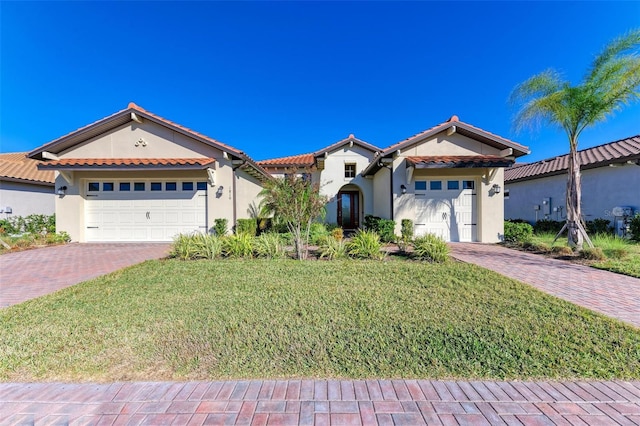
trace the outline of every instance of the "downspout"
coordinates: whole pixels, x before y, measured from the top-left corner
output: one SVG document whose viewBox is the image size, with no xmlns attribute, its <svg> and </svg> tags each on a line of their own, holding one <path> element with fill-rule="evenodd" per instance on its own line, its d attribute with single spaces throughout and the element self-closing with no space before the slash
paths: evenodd
<svg viewBox="0 0 640 426">
<path fill-rule="evenodd" d="M 232 191 L 233 203 L 232 201 L 233 209 L 233 225 L 231 226 L 236 226 L 237 218 L 237 199 L 236 195 L 237 191 L 236 186 L 236 170 L 241 167 L 245 165 L 248 161 L 244 160 L 240 164 L 234 167 L 232 167 Z"/>
</svg>

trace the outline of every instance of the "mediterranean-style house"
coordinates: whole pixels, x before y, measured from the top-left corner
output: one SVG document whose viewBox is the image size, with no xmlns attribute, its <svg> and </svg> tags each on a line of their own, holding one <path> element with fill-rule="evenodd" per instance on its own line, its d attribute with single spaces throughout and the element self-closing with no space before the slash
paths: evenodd
<svg viewBox="0 0 640 426">
<path fill-rule="evenodd" d="M 52 215 L 55 211 L 54 184 L 54 171 L 41 171 L 37 168 L 39 161 L 27 158 L 25 151 L 16 153 L 6 153 L 0 154 L 0 219 L 6 219 L 19 216 L 25 217 L 34 214 Z"/>
<path fill-rule="evenodd" d="M 259 203 L 259 194 L 265 181 L 289 172 L 308 173 L 329 199 L 325 221 L 338 224 L 347 229 L 359 228 L 367 214 L 395 220 L 399 233 L 401 218 L 414 220 L 416 236 L 430 231 L 450 241 L 496 242 L 502 239 L 504 208 L 502 193 L 504 168 L 512 165 L 515 158 L 529 153 L 526 147 L 463 122 L 454 116 L 447 121 L 382 150 L 352 135 L 312 153 L 255 162 L 244 152 L 165 119 L 131 103 L 127 108 L 42 146 L 29 153 L 29 157 L 42 160 L 41 170 L 56 170 L 56 209 L 58 230 L 66 230 L 75 241 L 169 241 L 178 233 L 210 231 L 216 218 L 226 218 L 233 224 L 237 219 L 248 217 L 251 205 Z"/>
<path fill-rule="evenodd" d="M 584 220 L 609 219 L 615 227 L 621 226 L 621 218 L 640 209 L 640 139 L 639 135 L 578 151 L 581 167 L 582 181 L 582 211 Z M 505 219 L 522 219 L 532 223 L 544 219 L 548 219 L 560 221 L 565 219 L 566 189 L 568 162 L 568 154 L 531 163 L 515 165 L 505 170 Z M 616 209 L 616 207 L 626 207 L 626 209 Z"/>
</svg>

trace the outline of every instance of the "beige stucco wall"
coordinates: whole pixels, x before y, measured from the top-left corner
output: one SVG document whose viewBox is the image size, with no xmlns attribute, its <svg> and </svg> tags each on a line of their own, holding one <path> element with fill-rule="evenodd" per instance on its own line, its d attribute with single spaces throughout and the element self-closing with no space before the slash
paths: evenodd
<svg viewBox="0 0 640 426">
<path fill-rule="evenodd" d="M 224 158 L 222 151 L 151 122 L 145 120 L 143 123 L 124 126 L 102 135 L 60 154 L 60 158 L 197 158 L 206 157 L 215 158 L 216 162 L 213 166 L 215 175 L 214 186 L 209 185 L 207 193 L 207 228 L 212 229 L 216 218 L 228 218 L 230 228 L 234 225 L 233 208 L 233 167 L 231 161 Z M 67 186 L 67 194 L 62 197 L 56 196 L 55 203 L 58 230 L 68 232 L 74 241 L 85 242 L 84 206 L 87 183 L 91 180 L 140 180 L 167 179 L 203 181 L 209 182 L 207 170 L 148 170 L 142 171 L 81 171 L 71 172 L 72 182 L 68 182 L 58 173 L 56 179 L 56 187 Z M 237 170 L 236 186 L 237 218 L 248 217 L 247 208 L 261 190 L 260 182 L 241 170 Z M 147 145 L 135 144 L 143 139 Z M 222 187 L 219 196 L 217 190 Z"/>
<path fill-rule="evenodd" d="M 504 187 L 504 171 L 501 167 L 496 169 L 474 168 L 458 168 L 416 169 L 408 180 L 406 164 L 406 156 L 458 155 L 497 155 L 499 150 L 469 138 L 456 134 L 448 136 L 443 132 L 415 145 L 401 150 L 400 154 L 393 159 L 393 169 L 394 219 L 396 223 L 396 234 L 400 235 L 401 223 L 402 219 L 416 220 L 414 181 L 421 178 L 432 177 L 461 177 L 468 181 L 472 179 L 476 182 L 477 204 L 477 238 L 479 242 L 491 243 L 501 241 L 503 234 L 504 203 L 502 193 L 496 195 L 492 189 L 494 183 Z M 389 171 L 383 167 L 375 176 L 373 181 L 375 197 L 374 206 L 374 215 L 390 219 L 389 194 Z M 407 189 L 407 194 L 401 195 L 401 185 L 405 185 Z"/>
<path fill-rule="evenodd" d="M 8 218 L 18 216 L 24 217 L 33 214 L 37 214 L 52 215 L 55 211 L 54 188 L 51 186 L 8 181 L 0 181 L 0 219 Z M 11 208 L 12 212 L 11 214 L 6 213 L 7 206 Z"/>
<path fill-rule="evenodd" d="M 582 170 L 582 214 L 587 221 L 599 218 L 613 220 L 612 209 L 617 206 L 630 206 L 636 211 L 640 209 L 640 167 L 636 165 L 624 164 L 617 167 L 606 166 L 593 169 Z M 550 199 L 550 212 L 549 219 L 556 220 L 564 220 L 566 216 L 566 187 L 567 177 L 566 173 L 560 175 L 550 176 L 519 182 L 506 183 L 504 188 L 509 189 L 509 198 L 505 200 L 505 219 L 523 219 L 532 223 L 539 219 L 545 219 L 542 203 L 544 199 Z M 540 206 L 537 217 L 533 206 Z M 558 212 L 552 211 L 559 206 L 563 208 Z"/>
<path fill-rule="evenodd" d="M 374 155 L 374 153 L 360 146 L 356 145 L 351 147 L 347 144 L 338 149 L 329 153 L 324 160 L 324 169 L 320 173 L 320 193 L 327 196 L 329 201 L 326 207 L 326 216 L 324 221 L 327 223 L 337 223 L 337 194 L 344 186 L 351 185 L 347 189 L 352 190 L 359 189 L 361 196 L 360 200 L 361 204 L 360 209 L 360 223 L 362 223 L 365 214 L 369 214 L 373 212 L 373 187 L 372 180 L 362 177 L 361 172 L 368 166 Z M 344 178 L 345 164 L 356 164 L 356 176 L 353 178 Z"/>
</svg>

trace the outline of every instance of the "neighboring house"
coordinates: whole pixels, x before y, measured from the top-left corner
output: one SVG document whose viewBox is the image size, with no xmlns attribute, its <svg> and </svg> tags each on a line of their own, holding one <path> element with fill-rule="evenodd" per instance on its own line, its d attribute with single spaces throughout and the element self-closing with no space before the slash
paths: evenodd
<svg viewBox="0 0 640 426">
<path fill-rule="evenodd" d="M 56 196 L 57 230 L 68 232 L 73 240 L 82 242 L 101 241 L 170 241 L 177 233 L 206 232 L 212 228 L 216 218 L 227 218 L 232 225 L 239 218 L 247 217 L 248 207 L 262 189 L 262 182 L 271 177 L 248 156 L 239 150 L 160 117 L 132 103 L 127 108 L 59 138 L 30 152 L 28 157 L 47 161 L 40 165 L 40 170 L 55 170 L 57 174 L 55 182 Z"/>
<path fill-rule="evenodd" d="M 364 215 L 373 212 L 374 196 L 372 179 L 365 178 L 361 173 L 381 150 L 373 145 L 356 138 L 352 134 L 346 138 L 313 153 L 259 161 L 257 163 L 275 177 L 282 177 L 286 172 L 310 173 L 312 182 L 319 184 L 320 193 L 328 197 L 329 201 L 326 207 L 325 222 L 337 224 L 346 230 L 355 230 L 363 223 Z"/>
<path fill-rule="evenodd" d="M 528 148 L 460 121 L 455 115 L 445 122 L 382 150 L 351 136 L 315 153 L 262 161 L 258 163 L 276 176 L 291 170 L 305 171 L 311 168 L 314 181 L 319 182 L 323 193 L 331 197 L 326 220 L 348 228 L 356 228 L 366 214 L 396 220 L 396 233 L 400 233 L 401 219 L 411 219 L 414 223 L 415 234 L 434 233 L 449 241 L 466 241 L 497 242 L 503 237 L 503 200 L 501 192 L 504 168 L 513 164 L 515 157 L 528 154 Z"/>
<path fill-rule="evenodd" d="M 460 121 L 455 115 L 445 122 L 382 150 L 352 136 L 312 153 L 255 162 L 243 152 L 155 115 L 131 103 L 128 108 L 55 140 L 29 153 L 29 157 L 45 161 L 39 168 L 56 172 L 56 205 L 58 230 L 68 232 L 75 241 L 168 241 L 178 233 L 211 230 L 216 218 L 227 218 L 233 225 L 238 218 L 247 217 L 251 206 L 259 203 L 259 193 L 265 180 L 288 173 L 310 173 L 312 179 L 330 199 L 325 220 L 348 229 L 359 228 L 367 214 L 395 220 L 398 234 L 402 218 L 414 221 L 416 235 L 432 232 L 450 241 L 498 242 L 503 236 L 504 204 L 502 194 L 504 168 L 513 164 L 515 158 L 528 153 L 528 148 Z"/>
<path fill-rule="evenodd" d="M 635 211 L 640 210 L 640 135 L 579 151 L 582 179 L 582 214 L 586 221 L 602 218 L 618 222 L 619 208 L 614 212 L 614 207 L 630 207 Z M 568 161 L 568 154 L 528 164 L 515 165 L 505 171 L 505 219 L 523 219 L 532 223 L 541 219 L 564 220 L 566 211 L 566 192 Z"/>
<path fill-rule="evenodd" d="M 38 161 L 27 158 L 26 153 L 8 153 L 0 154 L 0 219 L 4 219 L 17 216 L 26 216 L 34 214 L 52 215 L 55 211 L 54 186 L 54 172 L 37 170 Z"/>
</svg>

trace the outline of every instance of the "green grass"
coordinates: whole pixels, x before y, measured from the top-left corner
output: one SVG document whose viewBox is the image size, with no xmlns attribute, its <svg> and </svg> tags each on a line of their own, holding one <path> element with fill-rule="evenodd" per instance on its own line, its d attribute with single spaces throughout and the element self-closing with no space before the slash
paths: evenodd
<svg viewBox="0 0 640 426">
<path fill-rule="evenodd" d="M 180 261 L 174 259 L 148 262 L 0 311 L 0 381 L 69 380 L 77 381 L 258 378 L 475 378 L 500 379 L 564 378 L 640 379 L 640 330 L 544 294 L 515 281 L 472 265 L 453 262 L 442 264 L 402 261 L 316 261 L 270 260 Z"/>
<path fill-rule="evenodd" d="M 603 261 L 595 262 L 590 266 L 597 268 L 635 277 L 640 278 L 640 243 L 627 240 L 608 234 L 598 234 L 590 237 L 595 247 L 600 247 L 607 258 Z M 534 234 L 532 241 L 534 243 L 541 243 L 551 246 L 556 234 L 550 233 Z M 566 237 L 560 237 L 553 246 L 567 246 Z"/>
</svg>

